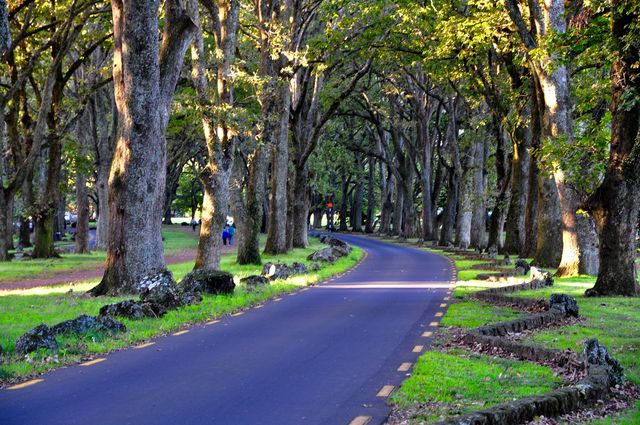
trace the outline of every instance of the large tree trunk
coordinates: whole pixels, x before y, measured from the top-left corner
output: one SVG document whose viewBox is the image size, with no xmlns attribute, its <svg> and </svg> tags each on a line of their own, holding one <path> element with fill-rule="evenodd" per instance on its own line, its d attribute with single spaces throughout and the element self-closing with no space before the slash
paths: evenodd
<svg viewBox="0 0 640 425">
<path fill-rule="evenodd" d="M 447 198 L 443 213 L 442 227 L 439 241 L 439 245 L 444 246 L 452 245 L 454 242 L 454 237 L 455 223 L 457 211 L 458 200 L 459 178 L 455 170 L 450 168 L 449 172 L 447 188 Z"/>
<path fill-rule="evenodd" d="M 474 248 L 485 249 L 487 246 L 486 221 L 486 192 L 485 185 L 487 173 L 488 142 L 485 137 L 474 154 L 473 187 L 474 196 L 473 201 L 473 207 L 471 221 L 470 242 L 470 246 Z"/>
<path fill-rule="evenodd" d="M 280 115 L 275 131 L 272 148 L 271 193 L 267 239 L 265 247 L 265 254 L 282 254 L 288 251 L 286 234 L 287 226 L 287 204 L 288 158 L 288 150 L 289 136 L 288 131 L 290 100 L 289 88 L 288 84 L 280 84 L 276 82 L 277 87 L 276 92 L 277 100 L 275 100 L 276 109 Z"/>
<path fill-rule="evenodd" d="M 114 31 L 114 63 L 113 74 L 115 98 L 119 117 L 118 138 L 109 181 L 109 230 L 106 269 L 102 281 L 91 291 L 93 295 L 133 293 L 141 279 L 166 270 L 162 244 L 161 225 L 165 185 L 166 159 L 166 142 L 164 135 L 176 82 L 195 27 L 182 8 L 171 0 L 166 3 L 162 53 L 158 48 L 158 2 L 151 0 L 112 0 Z"/>
<path fill-rule="evenodd" d="M 233 94 L 231 84 L 232 78 L 232 65 L 235 54 L 239 13 L 239 4 L 235 1 L 216 3 L 212 2 L 207 4 L 211 20 L 219 23 L 214 26 L 217 69 L 215 84 L 217 96 L 213 105 L 208 90 L 210 85 L 204 55 L 204 36 L 201 28 L 196 31 L 192 54 L 192 76 L 196 89 L 208 156 L 207 164 L 201 175 L 204 191 L 199 243 L 194 268 L 220 270 L 221 248 L 221 234 L 226 221 L 229 205 L 229 184 L 233 166 L 235 138 L 231 131 L 227 116 L 222 111 L 231 110 L 233 106 Z M 192 16 L 200 28 L 200 19 L 195 6 Z"/>
<path fill-rule="evenodd" d="M 511 168 L 512 172 L 511 185 L 511 195 L 505 228 L 506 235 L 505 240 L 504 251 L 512 254 L 523 255 L 525 251 L 526 232 L 525 225 L 528 190 L 528 174 L 530 167 L 530 156 L 528 152 L 528 145 L 525 141 L 526 136 L 514 142 Z"/>
<path fill-rule="evenodd" d="M 266 190 L 266 178 L 268 161 L 264 146 L 258 146 L 249 161 L 249 178 L 246 193 L 246 213 L 244 221 L 245 223 L 243 228 L 238 231 L 242 233 L 242 242 L 238 246 L 237 260 L 239 264 L 261 264 L 261 259 L 259 239 L 263 214 L 263 200 Z"/>
<path fill-rule="evenodd" d="M 635 296 L 640 295 L 640 291 L 635 270 L 636 246 L 640 205 L 640 103 L 636 102 L 632 105 L 624 107 L 627 93 L 640 92 L 640 70 L 637 66 L 640 56 L 637 44 L 627 44 L 626 38 L 632 34 L 633 26 L 639 19 L 636 9 L 632 9 L 629 2 L 617 0 L 613 3 L 612 22 L 612 30 L 619 52 L 612 66 L 611 75 L 613 93 L 611 106 L 612 118 L 611 145 L 608 164 L 603 182 L 590 199 L 587 205 L 595 218 L 600 232 L 600 267 L 595 286 L 587 291 L 587 295 L 598 296 L 609 296 L 614 295 Z"/>
<path fill-rule="evenodd" d="M 537 221 L 538 225 L 537 232 L 537 242 L 534 263 L 540 266 L 553 268 L 558 266 L 562 253 L 562 239 L 560 203 L 556 185 L 554 179 L 543 172 L 540 172 L 538 178 L 538 198 Z"/>
<path fill-rule="evenodd" d="M 475 207 L 473 201 L 474 195 L 473 191 L 474 183 L 474 178 L 476 163 L 475 164 L 476 151 L 482 150 L 482 144 L 474 141 L 469 147 L 464 156 L 466 160 L 463 165 L 463 169 L 459 192 L 459 196 L 458 213 L 456 219 L 456 234 L 455 238 L 456 246 L 466 249 L 470 246 L 471 240 L 471 226 L 473 211 Z"/>
<path fill-rule="evenodd" d="M 97 208 L 96 249 L 103 250 L 107 249 L 107 243 L 109 231 L 109 185 L 108 181 L 117 138 L 118 126 L 118 114 L 113 96 L 110 91 L 107 99 L 109 100 L 111 113 L 111 125 L 108 129 L 108 121 L 106 115 L 106 107 L 99 100 L 105 101 L 105 97 L 101 97 L 97 94 L 93 98 L 89 104 L 89 111 L 95 148 L 96 162 L 96 178 Z"/>
<path fill-rule="evenodd" d="M 42 201 L 37 207 L 38 211 L 35 214 L 35 241 L 32 253 L 32 258 L 47 258 L 58 257 L 54 247 L 54 222 L 60 194 L 59 187 L 59 178 L 62 165 L 62 140 L 58 137 L 54 135 L 50 141 L 46 177 L 45 190 Z"/>
</svg>

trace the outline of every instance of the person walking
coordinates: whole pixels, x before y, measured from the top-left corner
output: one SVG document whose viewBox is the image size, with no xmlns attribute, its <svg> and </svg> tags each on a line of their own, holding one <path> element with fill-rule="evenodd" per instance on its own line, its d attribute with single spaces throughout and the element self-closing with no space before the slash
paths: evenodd
<svg viewBox="0 0 640 425">
<path fill-rule="evenodd" d="M 229 245 L 233 245 L 234 238 L 235 232 L 235 223 L 229 226 L 228 227 L 228 239 Z"/>
<path fill-rule="evenodd" d="M 228 230 L 229 226 L 227 225 L 225 225 L 225 227 L 222 233 L 222 235 L 223 245 L 227 245 L 227 244 L 229 237 L 229 232 Z"/>
</svg>

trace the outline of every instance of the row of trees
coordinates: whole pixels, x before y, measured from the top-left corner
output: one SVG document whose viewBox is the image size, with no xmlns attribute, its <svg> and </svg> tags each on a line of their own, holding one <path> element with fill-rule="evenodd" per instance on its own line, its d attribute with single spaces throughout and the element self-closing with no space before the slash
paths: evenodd
<svg viewBox="0 0 640 425">
<path fill-rule="evenodd" d="M 157 1 L 25 0 L 8 6 L 0 0 L 0 50 L 3 70 L 0 97 L 2 143 L 0 209 L 0 259 L 8 259 L 15 211 L 36 219 L 35 257 L 52 256 L 55 219 L 67 181 L 73 183 L 79 213 L 78 252 L 86 248 L 86 212 L 92 198 L 98 212 L 98 244 L 108 251 L 106 274 L 94 294 L 129 292 L 142 277 L 165 270 L 160 230 L 162 216 L 168 221 L 183 170 L 195 171 L 202 187 L 202 224 L 195 268 L 220 268 L 220 233 L 227 215 L 234 214 L 239 226 L 238 262 L 260 263 L 259 233 L 267 230 L 266 253 L 280 253 L 307 245 L 307 228 L 311 213 L 319 226 L 330 192 L 339 200 L 340 229 L 363 230 L 534 257 L 537 264 L 558 268 L 558 274 L 599 273 L 594 294 L 637 294 L 634 265 L 640 196 L 639 131 L 640 120 L 638 4 L 624 0 L 583 2 L 539 0 L 397 2 L 318 0 L 166 0 L 161 6 Z"/>
</svg>

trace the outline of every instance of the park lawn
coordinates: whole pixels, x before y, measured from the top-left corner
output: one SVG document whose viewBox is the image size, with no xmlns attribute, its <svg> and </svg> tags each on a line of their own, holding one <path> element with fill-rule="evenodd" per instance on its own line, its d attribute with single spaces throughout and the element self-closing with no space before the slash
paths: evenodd
<svg viewBox="0 0 640 425">
<path fill-rule="evenodd" d="M 633 382 L 640 385 L 640 298 L 618 297 L 588 298 L 583 295 L 585 291 L 593 286 L 595 282 L 595 277 L 587 276 L 581 276 L 573 278 L 562 278 L 554 279 L 554 286 L 538 290 L 515 293 L 516 296 L 548 298 L 553 293 L 565 293 L 576 298 L 580 309 L 580 314 L 585 317 L 585 322 L 557 329 L 538 332 L 531 337 L 532 341 L 552 348 L 581 350 L 586 339 L 595 338 L 612 352 L 613 356 L 620 361 L 625 368 L 625 374 Z"/>
<path fill-rule="evenodd" d="M 477 354 L 461 349 L 455 349 L 448 352 L 429 351 L 420 357 L 410 376 L 393 395 L 390 401 L 399 407 L 406 409 L 422 406 L 421 411 L 411 418 L 411 423 L 435 422 L 457 414 L 464 414 L 527 396 L 543 394 L 561 385 L 563 380 L 554 376 L 551 368 L 531 363 L 504 359 Z"/>
<path fill-rule="evenodd" d="M 0 365 L 0 383 L 4 385 L 22 380 L 58 367 L 75 363 L 92 356 L 131 346 L 194 324 L 210 320 L 253 306 L 279 294 L 291 292 L 303 286 L 322 281 L 355 265 L 363 257 L 363 251 L 355 246 L 350 255 L 342 258 L 332 265 L 325 265 L 318 271 L 302 276 L 294 276 L 284 281 L 276 281 L 260 292 L 250 293 L 243 291 L 241 285 L 237 286 L 233 295 L 220 296 L 204 295 L 202 304 L 189 306 L 171 311 L 159 319 L 121 320 L 127 327 L 127 332 L 111 336 L 97 333 L 80 336 L 57 336 L 61 349 L 56 352 L 42 350 L 20 359 L 15 353 L 15 340 L 23 333 L 41 323 L 51 325 L 83 314 L 96 315 L 102 305 L 122 300 L 129 297 L 109 297 L 87 298 L 79 295 L 95 285 L 96 281 L 72 285 L 63 285 L 25 290 L 0 292 L 0 344 L 5 352 Z M 306 258 L 311 252 L 325 246 L 315 239 L 307 249 L 296 249 L 285 255 L 263 257 L 263 261 L 286 262 L 300 261 L 309 264 Z M 237 284 L 241 277 L 260 273 L 262 266 L 238 266 L 233 255 L 223 255 L 222 269 L 232 273 Z M 180 279 L 194 266 L 192 261 L 168 266 L 176 279 Z"/>
<path fill-rule="evenodd" d="M 103 266 L 106 256 L 105 251 L 94 251 L 89 254 L 61 254 L 61 258 L 26 260 L 22 261 L 0 262 L 0 287 L 3 282 L 14 281 L 18 279 L 46 278 L 65 271 L 73 271 L 90 270 Z M 193 234 L 186 230 L 168 226 L 163 226 L 164 247 L 166 255 L 197 249 L 197 232 Z"/>
<path fill-rule="evenodd" d="M 627 378 L 640 386 L 640 298 L 611 297 L 605 298 L 586 298 L 583 293 L 595 284 L 595 276 L 579 276 L 571 278 L 554 278 L 554 286 L 536 290 L 517 292 L 512 295 L 527 297 L 548 299 L 552 293 L 564 293 L 576 298 L 580 308 L 580 314 L 585 317 L 585 321 L 575 325 L 536 332 L 525 341 L 551 348 L 581 350 L 586 339 L 596 338 L 611 351 L 624 367 Z M 486 323 L 515 319 L 523 313 L 507 308 L 494 306 L 478 301 L 466 299 L 465 296 L 482 289 L 499 286 L 502 284 L 477 281 L 469 274 L 459 272 L 459 280 L 452 297 L 456 302 L 450 306 L 441 323 L 444 327 L 457 327 L 468 328 L 480 326 Z M 599 425 L 612 424 L 640 424 L 640 403 L 635 407 L 614 418 L 592 422 Z M 473 265 L 456 259 L 453 255 L 449 254 L 458 268 L 467 267 L 463 272 L 473 272 Z M 443 254 L 441 250 L 432 252 Z"/>
</svg>

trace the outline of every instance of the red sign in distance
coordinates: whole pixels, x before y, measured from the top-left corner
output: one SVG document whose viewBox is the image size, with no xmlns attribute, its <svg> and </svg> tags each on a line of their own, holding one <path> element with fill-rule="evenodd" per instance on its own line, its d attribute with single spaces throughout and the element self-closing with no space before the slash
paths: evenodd
<svg viewBox="0 0 640 425">
<path fill-rule="evenodd" d="M 331 202 L 330 201 L 327 205 L 328 208 L 332 208 L 333 207 L 333 203 Z"/>
</svg>

